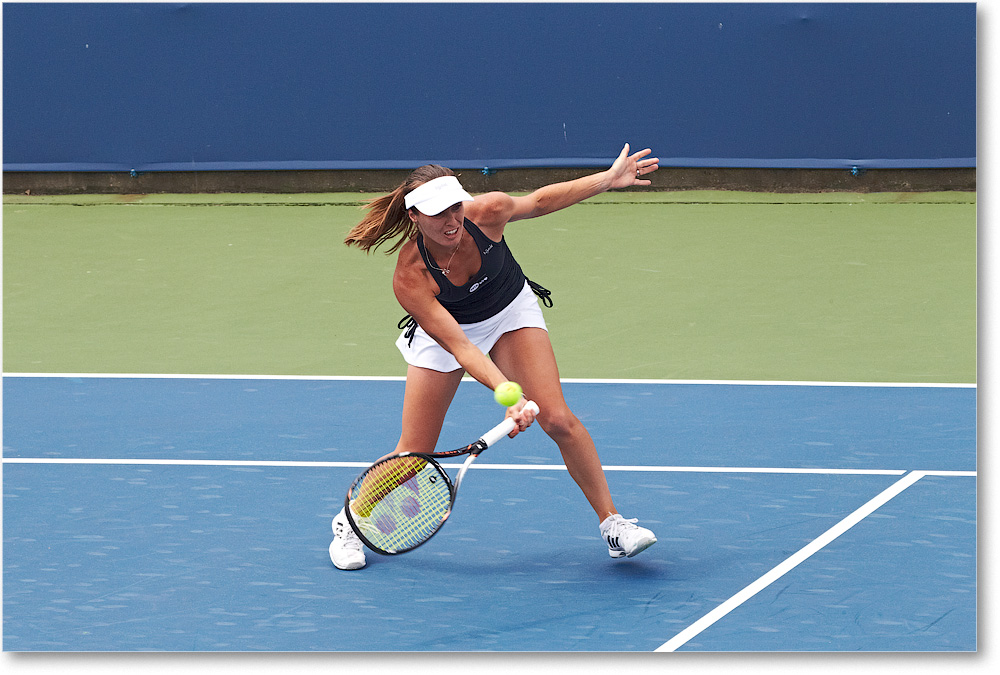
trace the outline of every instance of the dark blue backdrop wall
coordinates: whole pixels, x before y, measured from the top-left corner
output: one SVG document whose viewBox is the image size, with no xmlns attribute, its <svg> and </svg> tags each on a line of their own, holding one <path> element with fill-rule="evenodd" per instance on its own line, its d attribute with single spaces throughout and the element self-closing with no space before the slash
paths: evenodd
<svg viewBox="0 0 1000 675">
<path fill-rule="evenodd" d="M 3 161 L 5 170 L 157 170 L 405 168 L 433 161 L 459 168 L 606 165 L 625 141 L 653 148 L 666 165 L 756 167 L 972 167 L 976 156 L 976 10 L 974 4 L 336 4 L 38 4 L 3 5 Z"/>
</svg>

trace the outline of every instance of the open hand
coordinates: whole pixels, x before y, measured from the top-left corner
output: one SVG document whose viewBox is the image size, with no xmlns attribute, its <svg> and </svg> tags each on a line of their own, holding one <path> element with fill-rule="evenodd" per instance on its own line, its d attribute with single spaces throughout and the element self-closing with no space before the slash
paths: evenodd
<svg viewBox="0 0 1000 675">
<path fill-rule="evenodd" d="M 648 148 L 629 155 L 630 145 L 626 143 L 621 153 L 607 172 L 611 189 L 635 186 L 647 186 L 651 184 L 651 180 L 639 178 L 659 169 L 658 158 L 646 158 L 652 151 Z"/>
</svg>

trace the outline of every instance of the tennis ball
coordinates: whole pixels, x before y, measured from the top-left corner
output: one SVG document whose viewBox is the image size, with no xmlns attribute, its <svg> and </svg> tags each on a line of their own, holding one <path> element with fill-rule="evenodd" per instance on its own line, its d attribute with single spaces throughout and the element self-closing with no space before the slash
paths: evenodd
<svg viewBox="0 0 1000 675">
<path fill-rule="evenodd" d="M 504 382 L 497 386 L 494 392 L 494 398 L 501 405 L 509 407 L 515 405 L 520 399 L 522 395 L 522 387 L 518 384 L 514 382 Z"/>
</svg>

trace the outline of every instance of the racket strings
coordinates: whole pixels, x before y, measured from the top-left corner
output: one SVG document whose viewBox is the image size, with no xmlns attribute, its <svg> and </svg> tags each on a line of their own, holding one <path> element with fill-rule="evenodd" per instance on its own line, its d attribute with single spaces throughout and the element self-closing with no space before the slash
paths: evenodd
<svg viewBox="0 0 1000 675">
<path fill-rule="evenodd" d="M 421 458 L 411 456 L 390 458 L 371 467 L 353 486 L 349 500 L 354 519 L 365 538 L 374 546 L 388 553 L 394 553 L 415 547 L 430 537 L 441 526 L 449 511 L 451 503 L 451 491 L 448 479 L 436 464 Z"/>
</svg>

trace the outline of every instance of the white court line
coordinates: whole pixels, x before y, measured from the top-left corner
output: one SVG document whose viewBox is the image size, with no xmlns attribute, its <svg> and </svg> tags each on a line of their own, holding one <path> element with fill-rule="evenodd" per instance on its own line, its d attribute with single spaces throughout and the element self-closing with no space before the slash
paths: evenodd
<svg viewBox="0 0 1000 675">
<path fill-rule="evenodd" d="M 787 559 L 655 650 L 660 651 L 674 651 L 686 643 L 834 540 L 924 476 L 977 477 L 977 471 L 912 471 Z M 3 464 L 85 464 L 154 465 L 272 467 L 314 467 L 366 468 L 370 462 L 326 462 L 211 460 L 138 460 L 43 458 L 3 458 Z M 900 470 L 818 469 L 780 468 L 607 466 L 606 466 L 604 471 L 639 471 L 725 473 L 747 472 L 756 473 L 854 475 L 900 475 L 907 472 Z M 472 469 L 517 470 L 566 470 L 565 465 L 538 465 L 472 464 Z M 461 464 L 444 464 L 443 466 L 457 468 Z"/>
<path fill-rule="evenodd" d="M 627 384 L 674 384 L 770 386 L 840 387 L 906 388 L 977 388 L 977 383 L 913 383 L 891 382 L 848 382 L 826 381 L 780 381 L 758 380 L 683 380 L 661 379 L 637 379 L 561 378 L 561 382 L 566 383 Z"/>
<path fill-rule="evenodd" d="M 815 474 L 838 475 L 903 475 L 907 470 L 854 469 L 802 468 L 768 467 L 718 467 L 672 466 L 616 465 L 603 465 L 603 471 L 642 472 L 666 472 L 717 473 L 755 473 L 778 474 Z M 565 465 L 529 465 L 507 464 L 477 464 L 472 464 L 471 469 L 503 469 L 526 470 L 536 469 L 547 470 L 566 470 Z M 452 465 L 442 464 L 442 466 L 462 466 L 458 464 Z"/>
<path fill-rule="evenodd" d="M 647 384 L 684 385 L 688 384 L 713 385 L 838 387 L 909 388 L 962 388 L 977 389 L 977 383 L 921 383 L 875 382 L 779 381 L 753 380 L 706 380 L 650 379 L 582 378 L 561 378 L 562 383 L 599 384 Z M 341 376 L 257 375 L 183 374 L 134 374 L 112 373 L 39 373 L 16 372 L 3 373 L 3 377 L 24 378 L 163 379 L 268 380 L 331 381 L 405 381 L 405 376 Z M 467 382 L 475 381 L 466 375 L 463 380 Z"/>
<path fill-rule="evenodd" d="M 977 471 L 938 471 L 927 470 L 920 472 L 927 476 L 956 477 L 977 477 Z"/>
<path fill-rule="evenodd" d="M 372 464 L 366 461 L 317 461 L 159 459 L 78 458 L 3 457 L 2 464 L 59 464 L 201 466 L 240 467 L 294 467 L 317 468 L 366 468 Z M 604 465 L 604 471 L 643 472 L 735 473 L 847 475 L 886 475 L 897 476 L 905 474 L 906 470 L 768 467 L 721 467 L 614 465 Z M 567 471 L 564 464 L 474 464 L 469 468 L 480 470 L 532 470 Z M 977 471 L 942 471 L 926 470 L 919 473 L 929 476 L 952 476 L 977 477 Z M 460 468 L 461 463 L 441 463 L 444 468 Z"/>
<path fill-rule="evenodd" d="M 879 508 L 919 480 L 928 473 L 920 471 L 913 471 L 908 474 L 774 568 L 656 649 L 657 652 L 670 652 L 675 651 L 798 565 L 823 548 Z"/>
<path fill-rule="evenodd" d="M 367 468 L 372 462 L 330 461 L 232 460 L 161 459 L 76 458 L 5 458 L 1 460 L 5 464 L 66 464 L 198 466 L 241 467 L 303 467 L 326 468 Z M 906 470 L 854 469 L 825 469 L 734 467 L 681 467 L 659 466 L 625 466 L 607 465 L 602 468 L 606 471 L 658 472 L 807 474 L 850 475 L 903 475 Z M 473 464 L 470 468 L 480 470 L 536 470 L 567 471 L 564 464 Z M 460 468 L 462 463 L 441 463 L 444 468 Z"/>
<path fill-rule="evenodd" d="M 198 379 L 221 380 L 285 380 L 320 381 L 405 381 L 405 376 L 308 376 L 286 375 L 204 374 L 159 374 L 155 373 L 145 374 L 113 373 L 25 373 L 3 373 L 3 378 L 51 378 L 84 379 Z"/>
<path fill-rule="evenodd" d="M 13 458 L 3 457 L 2 464 L 79 464 L 102 465 L 154 465 L 177 466 L 216 466 L 225 467 L 229 466 L 240 467 L 244 466 L 281 467 L 368 468 L 373 462 L 336 462 L 302 461 L 232 460 L 163 459 L 128 459 L 106 458 Z"/>
</svg>

